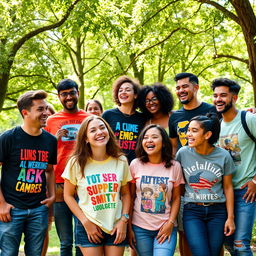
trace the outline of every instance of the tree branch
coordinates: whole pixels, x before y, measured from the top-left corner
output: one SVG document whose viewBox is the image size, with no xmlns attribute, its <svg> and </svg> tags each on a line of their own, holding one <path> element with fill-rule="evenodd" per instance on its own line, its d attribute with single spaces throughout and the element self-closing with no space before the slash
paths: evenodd
<svg viewBox="0 0 256 256">
<path fill-rule="evenodd" d="M 214 63 L 207 66 L 200 71 L 197 75 L 198 77 L 202 76 L 202 73 L 207 70 L 207 69 L 217 65 L 220 64 L 228 62 L 225 60 L 225 61 Z"/>
<path fill-rule="evenodd" d="M 156 13 L 151 16 L 145 21 L 141 24 L 141 27 L 145 26 L 148 22 L 158 15 L 161 11 L 165 10 L 167 7 L 176 2 L 181 1 L 179 0 L 176 0 L 172 1 L 168 3 L 163 7 L 158 10 L 157 11 Z"/>
<path fill-rule="evenodd" d="M 208 4 L 213 6 L 231 19 L 235 21 L 237 24 L 241 25 L 240 22 L 239 18 L 235 14 L 231 12 L 223 6 L 214 1 L 210 0 L 195 0 L 195 1 Z"/>
<path fill-rule="evenodd" d="M 67 19 L 71 13 L 75 6 L 80 0 L 75 0 L 69 7 L 66 12 L 62 18 L 62 19 L 57 22 L 50 25 L 44 26 L 36 29 L 28 33 L 21 38 L 13 45 L 12 50 L 9 57 L 12 58 L 16 55 L 17 52 L 26 41 L 39 34 L 48 30 L 54 29 L 61 26 Z"/>
<path fill-rule="evenodd" d="M 104 59 L 107 55 L 107 53 L 100 59 L 101 60 L 89 69 L 83 73 L 83 75 L 87 74 L 89 72 L 99 65 L 100 65 L 100 64 Z"/>
<path fill-rule="evenodd" d="M 147 51 L 159 45 L 160 45 L 166 41 L 175 33 L 180 30 L 184 30 L 187 31 L 192 34 L 199 34 L 203 32 L 206 32 L 204 31 L 195 32 L 188 30 L 190 29 L 180 27 L 173 30 L 173 31 L 162 40 L 146 48 L 136 55 L 125 70 L 124 71 L 125 74 L 130 68 L 136 60 L 136 59 Z"/>
<path fill-rule="evenodd" d="M 17 108 L 16 104 L 15 106 L 8 107 L 4 108 L 1 109 L 4 111 L 11 110 Z"/>
<path fill-rule="evenodd" d="M 249 61 L 248 59 L 244 59 L 236 56 L 231 55 L 219 54 L 216 53 L 213 57 L 213 59 L 222 58 L 228 58 L 232 59 L 245 63 L 247 65 L 249 65 Z"/>
</svg>

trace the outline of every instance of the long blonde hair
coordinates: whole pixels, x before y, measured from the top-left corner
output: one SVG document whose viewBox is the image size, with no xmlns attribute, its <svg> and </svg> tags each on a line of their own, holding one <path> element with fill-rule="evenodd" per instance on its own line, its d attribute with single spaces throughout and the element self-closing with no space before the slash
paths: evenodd
<svg viewBox="0 0 256 256">
<path fill-rule="evenodd" d="M 122 154 L 115 137 L 113 132 L 108 123 L 101 117 L 93 115 L 91 115 L 84 120 L 81 125 L 78 133 L 76 142 L 73 154 L 72 154 L 71 158 L 74 159 L 74 163 L 76 162 L 79 164 L 82 175 L 84 178 L 84 169 L 89 158 L 92 157 L 92 152 L 90 144 L 86 142 L 87 138 L 87 134 L 88 128 L 90 122 L 97 119 L 103 122 L 107 129 L 109 134 L 109 140 L 106 146 L 106 151 L 107 155 L 116 158 L 120 157 Z"/>
</svg>

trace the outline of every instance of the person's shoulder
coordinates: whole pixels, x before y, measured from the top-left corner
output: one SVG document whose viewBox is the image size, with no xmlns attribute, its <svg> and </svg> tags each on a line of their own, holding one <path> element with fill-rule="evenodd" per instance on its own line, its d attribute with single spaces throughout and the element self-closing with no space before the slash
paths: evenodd
<svg viewBox="0 0 256 256">
<path fill-rule="evenodd" d="M 127 157 L 124 155 L 122 155 L 118 157 L 118 160 L 127 162 Z"/>
<path fill-rule="evenodd" d="M 92 115 L 83 110 L 80 110 L 77 112 L 76 113 L 77 116 L 81 116 L 85 118 L 89 116 L 90 116 Z"/>
<path fill-rule="evenodd" d="M 21 128 L 22 127 L 18 126 L 7 130 L 0 134 L 0 137 L 1 139 L 11 137 L 17 133 Z"/>
<path fill-rule="evenodd" d="M 181 165 L 177 160 L 173 160 L 171 161 L 172 165 L 170 168 L 172 168 L 172 167 L 176 169 L 176 168 L 180 168 L 181 166 Z"/>
<path fill-rule="evenodd" d="M 130 164 L 130 166 L 134 166 L 135 164 L 135 166 L 141 163 L 140 159 L 138 158 L 136 158 L 132 160 Z"/>
<path fill-rule="evenodd" d="M 181 154 L 182 153 L 187 153 L 192 151 L 190 147 L 188 146 L 184 146 L 180 148 L 177 153 Z"/>
<path fill-rule="evenodd" d="M 202 102 L 201 107 L 205 109 L 208 109 L 209 111 L 216 112 L 216 107 L 214 105 L 204 102 Z"/>
<path fill-rule="evenodd" d="M 64 115 L 65 117 L 65 113 L 62 109 L 61 111 L 55 113 L 47 118 L 47 123 L 51 122 L 52 120 L 55 121 L 57 119 L 63 118 Z"/>
<path fill-rule="evenodd" d="M 256 114 L 252 113 L 249 111 L 244 110 L 239 110 L 240 117 L 243 111 L 244 112 L 245 111 L 246 113 L 246 121 L 249 120 L 256 121 Z"/>
<path fill-rule="evenodd" d="M 230 153 L 225 149 L 220 147 L 215 147 L 215 152 L 214 150 L 215 154 L 218 154 L 224 157 L 228 157 L 226 156 L 230 157 Z"/>
<path fill-rule="evenodd" d="M 179 109 L 172 112 L 171 116 L 170 114 L 170 119 L 168 120 L 173 120 L 177 119 L 181 117 L 182 116 L 180 115 L 185 113 L 185 111 L 183 107 Z"/>
<path fill-rule="evenodd" d="M 107 115 L 113 114 L 114 113 L 118 113 L 119 112 L 117 108 L 115 108 L 111 109 L 105 110 L 103 114 L 102 115 L 103 117 Z"/>
<path fill-rule="evenodd" d="M 47 141 L 51 140 L 55 142 L 56 141 L 57 143 L 57 141 L 56 137 L 47 131 L 43 129 L 42 132 L 43 137 L 47 139 Z"/>
</svg>

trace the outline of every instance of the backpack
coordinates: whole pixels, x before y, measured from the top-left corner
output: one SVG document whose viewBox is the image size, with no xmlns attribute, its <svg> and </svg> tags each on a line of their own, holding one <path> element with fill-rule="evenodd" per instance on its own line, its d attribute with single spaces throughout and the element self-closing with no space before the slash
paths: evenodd
<svg viewBox="0 0 256 256">
<path fill-rule="evenodd" d="M 247 134 L 251 139 L 253 141 L 256 143 L 256 139 L 251 133 L 247 125 L 246 121 L 246 117 L 247 111 L 241 111 L 241 119 L 242 125 L 244 129 Z"/>
</svg>

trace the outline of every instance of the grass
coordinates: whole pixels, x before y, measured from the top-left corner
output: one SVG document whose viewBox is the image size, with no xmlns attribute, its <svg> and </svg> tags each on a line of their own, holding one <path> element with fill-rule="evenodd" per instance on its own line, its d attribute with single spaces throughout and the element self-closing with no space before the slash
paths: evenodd
<svg viewBox="0 0 256 256">
<path fill-rule="evenodd" d="M 58 237 L 56 231 L 54 223 L 54 221 L 52 227 L 50 231 L 49 245 L 47 255 L 56 256 L 60 255 L 59 250 L 60 246 Z M 254 246 L 254 254 L 252 255 L 256 256 L 256 222 L 253 229 L 252 242 Z M 127 249 L 126 248 L 124 256 L 129 256 L 129 250 Z M 23 246 L 24 244 L 22 241 L 21 250 L 20 248 L 21 254 L 19 255 L 25 255 L 21 253 L 24 251 L 23 250 Z M 177 248 L 177 253 L 176 251 L 175 256 L 179 256 L 178 250 Z M 225 256 L 227 255 L 231 255 L 227 252 L 225 252 Z"/>
</svg>

